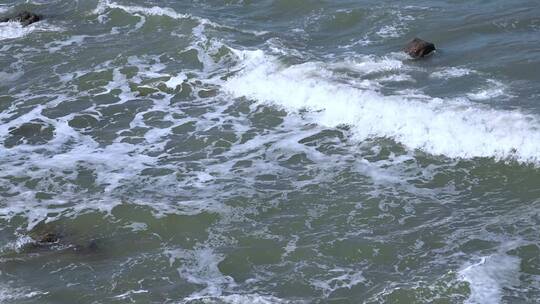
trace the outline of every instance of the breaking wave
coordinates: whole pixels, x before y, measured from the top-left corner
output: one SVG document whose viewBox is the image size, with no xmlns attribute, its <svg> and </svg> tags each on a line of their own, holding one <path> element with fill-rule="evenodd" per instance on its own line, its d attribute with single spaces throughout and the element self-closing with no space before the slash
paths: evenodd
<svg viewBox="0 0 540 304">
<path fill-rule="evenodd" d="M 245 97 L 280 107 L 292 113 L 300 113 L 311 121 L 326 127 L 350 126 L 357 140 L 365 140 L 371 138 L 390 138 L 412 150 L 416 149 L 435 155 L 441 155 L 453 158 L 466 158 L 485 157 L 500 160 L 509 158 L 524 162 L 538 162 L 540 154 L 540 134 L 538 117 L 517 111 L 506 111 L 489 108 L 475 103 L 466 97 L 449 99 L 435 98 L 422 94 L 407 91 L 392 95 L 385 95 L 378 90 L 380 85 L 377 81 L 346 79 L 329 64 L 322 62 L 310 62 L 288 66 L 282 63 L 275 57 L 258 50 L 256 51 L 237 51 L 238 56 L 242 61 L 243 69 L 242 73 L 224 83 L 224 89 L 234 97 Z M 356 63 L 345 63 L 352 70 L 366 74 L 389 70 L 398 70 L 402 68 L 400 60 L 389 58 L 380 61 L 367 57 L 368 61 Z"/>
</svg>

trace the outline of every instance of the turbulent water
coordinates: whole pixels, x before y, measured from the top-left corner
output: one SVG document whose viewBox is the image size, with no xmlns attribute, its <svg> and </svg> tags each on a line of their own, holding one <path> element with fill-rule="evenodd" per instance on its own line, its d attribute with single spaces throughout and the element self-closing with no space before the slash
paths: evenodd
<svg viewBox="0 0 540 304">
<path fill-rule="evenodd" d="M 540 3 L 530 0 L 503 1 L 233 0 L 171 0 L 15 1 L 0 2 L 0 16 L 27 9 L 44 15 L 46 20 L 24 27 L 14 22 L 0 23 L 0 303 L 478 303 L 539 303 L 540 295 L 540 92 Z M 438 51 L 424 60 L 412 60 L 399 51 L 415 35 L 436 43 Z M 54 244 L 34 244 L 46 233 L 60 236 Z"/>
</svg>

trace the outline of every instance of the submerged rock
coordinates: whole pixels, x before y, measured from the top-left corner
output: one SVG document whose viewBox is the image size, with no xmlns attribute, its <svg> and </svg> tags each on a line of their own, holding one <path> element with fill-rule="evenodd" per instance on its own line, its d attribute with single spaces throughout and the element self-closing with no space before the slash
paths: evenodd
<svg viewBox="0 0 540 304">
<path fill-rule="evenodd" d="M 28 236 L 31 240 L 21 247 L 20 253 L 40 253 L 55 252 L 59 254 L 97 254 L 101 252 L 100 240 L 93 238 L 89 238 L 76 234 L 75 231 L 70 231 L 63 225 L 56 223 L 52 223 L 40 222 L 32 230 L 28 232 Z"/>
<path fill-rule="evenodd" d="M 36 145 L 44 144 L 53 139 L 55 130 L 54 126 L 40 119 L 35 119 L 17 126 L 10 127 L 8 130 L 10 135 L 5 136 L 4 146 L 8 148 L 23 144 Z"/>
<path fill-rule="evenodd" d="M 79 254 L 93 254 L 97 253 L 100 249 L 98 243 L 99 242 L 95 239 L 93 239 L 89 241 L 87 245 L 75 245 L 73 248 L 74 252 L 75 252 Z"/>
<path fill-rule="evenodd" d="M 39 21 L 43 19 L 44 18 L 40 15 L 30 12 L 26 11 L 22 11 L 22 12 L 10 17 L 0 19 L 0 22 L 19 22 L 24 26 L 26 26 Z"/>
<path fill-rule="evenodd" d="M 30 233 L 29 237 L 30 237 L 32 241 L 25 244 L 20 248 L 22 252 L 33 252 L 47 250 L 60 246 L 62 236 L 58 233 L 54 232 L 47 232 L 42 234 Z"/>
<path fill-rule="evenodd" d="M 416 58 L 421 58 L 430 54 L 436 49 L 434 44 L 423 40 L 419 38 L 414 38 L 411 42 L 410 41 L 404 49 L 405 52 L 413 58 L 418 59 Z"/>
<path fill-rule="evenodd" d="M 58 234 L 54 233 L 46 233 L 46 234 L 40 237 L 38 241 L 38 242 L 42 244 L 46 244 L 55 243 L 59 241 L 60 237 Z"/>
</svg>

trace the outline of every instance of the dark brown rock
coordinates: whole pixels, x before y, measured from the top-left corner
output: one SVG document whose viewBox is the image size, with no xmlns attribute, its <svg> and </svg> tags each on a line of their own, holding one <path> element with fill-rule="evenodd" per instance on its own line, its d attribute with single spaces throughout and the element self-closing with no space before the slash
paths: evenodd
<svg viewBox="0 0 540 304">
<path fill-rule="evenodd" d="M 38 241 L 43 244 L 51 243 L 55 243 L 59 241 L 60 238 L 58 234 L 52 233 L 47 233 L 41 237 Z"/>
<path fill-rule="evenodd" d="M 60 244 L 61 235 L 53 232 L 49 232 L 39 235 L 34 234 L 34 235 L 30 234 L 34 241 L 27 244 L 23 247 L 25 252 L 33 252 L 47 250 L 51 249 Z"/>
<path fill-rule="evenodd" d="M 30 12 L 26 11 L 22 11 L 22 12 L 10 17 L 0 19 L 0 22 L 10 22 L 8 21 L 15 22 L 19 22 L 24 26 L 26 26 L 39 21 L 43 19 L 44 18 L 40 15 Z"/>
<path fill-rule="evenodd" d="M 421 58 L 430 54 L 436 49 L 434 44 L 423 40 L 419 38 L 414 38 L 411 42 L 410 41 L 404 49 L 405 52 L 413 58 L 418 59 L 416 58 Z"/>
</svg>

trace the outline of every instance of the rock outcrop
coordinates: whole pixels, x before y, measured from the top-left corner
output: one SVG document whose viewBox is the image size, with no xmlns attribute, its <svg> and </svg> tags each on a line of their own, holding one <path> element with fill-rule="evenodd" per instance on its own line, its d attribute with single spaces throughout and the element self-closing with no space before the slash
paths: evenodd
<svg viewBox="0 0 540 304">
<path fill-rule="evenodd" d="M 60 237 L 58 234 L 49 232 L 39 238 L 38 242 L 41 244 L 49 244 L 56 243 L 59 241 Z"/>
<path fill-rule="evenodd" d="M 404 49 L 404 50 L 407 54 L 416 59 L 421 58 L 430 54 L 436 49 L 434 44 L 423 40 L 419 38 L 414 38 L 411 42 L 410 41 Z"/>
<path fill-rule="evenodd" d="M 2 18 L 1 17 L 0 22 L 18 22 L 22 24 L 23 26 L 27 26 L 31 24 L 42 20 L 43 18 L 42 16 L 31 12 L 25 11 L 23 11 L 11 17 Z"/>
</svg>

